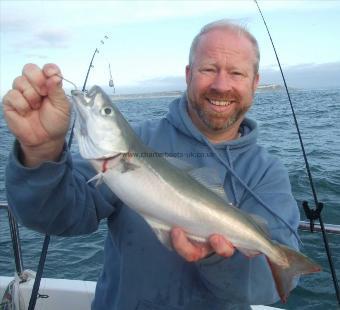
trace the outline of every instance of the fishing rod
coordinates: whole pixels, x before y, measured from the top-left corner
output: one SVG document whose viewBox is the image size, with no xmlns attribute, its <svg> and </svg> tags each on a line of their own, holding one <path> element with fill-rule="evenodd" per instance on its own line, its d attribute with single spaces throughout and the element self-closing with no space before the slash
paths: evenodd
<svg viewBox="0 0 340 310">
<path fill-rule="evenodd" d="M 313 196 L 315 205 L 315 209 L 311 209 L 308 205 L 307 201 L 303 201 L 303 208 L 305 212 L 306 216 L 310 221 L 310 231 L 313 232 L 314 224 L 314 220 L 319 220 L 321 230 L 326 251 L 331 272 L 335 291 L 337 300 L 340 306 L 340 299 L 339 286 L 335 269 L 327 236 L 324 224 L 322 219 L 321 212 L 323 208 L 323 203 L 319 202 L 315 188 L 310 168 L 305 150 L 304 145 L 300 131 L 293 104 L 290 95 L 286 81 L 276 49 L 273 41 L 268 27 L 257 0 L 254 0 L 255 3 L 261 16 L 271 42 L 276 58 L 283 81 L 285 89 L 287 94 L 298 135 L 302 152 Z"/>
<path fill-rule="evenodd" d="M 49 243 L 50 243 L 50 235 L 46 234 L 44 239 L 43 246 L 41 254 L 33 287 L 29 303 L 28 310 L 34 310 L 36 303 L 38 297 L 42 297 L 39 294 L 39 289 L 42 276 L 47 255 Z M 99 53 L 99 49 L 96 47 L 91 59 L 87 72 L 82 88 L 82 92 L 86 92 L 86 86 L 90 71 L 93 67 L 94 69 L 93 62 L 96 54 Z M 73 121 L 68 142 L 67 144 L 69 151 L 71 148 L 72 142 L 74 134 L 75 121 Z M 110 77 L 110 81 L 109 83 L 110 87 L 114 87 L 112 78 L 111 69 L 109 63 Z M 109 39 L 109 37 L 105 34 L 104 39 Z M 74 85 L 73 83 L 62 77 L 65 80 L 69 82 Z M 103 40 L 99 41 L 104 44 Z"/>
<path fill-rule="evenodd" d="M 86 86 L 88 78 L 91 68 L 95 67 L 93 65 L 94 58 L 97 53 L 99 53 L 99 52 L 98 48 L 96 48 L 91 59 L 88 69 L 84 82 L 82 89 L 82 92 L 85 92 L 86 88 Z M 72 131 L 73 133 L 73 130 Z"/>
</svg>

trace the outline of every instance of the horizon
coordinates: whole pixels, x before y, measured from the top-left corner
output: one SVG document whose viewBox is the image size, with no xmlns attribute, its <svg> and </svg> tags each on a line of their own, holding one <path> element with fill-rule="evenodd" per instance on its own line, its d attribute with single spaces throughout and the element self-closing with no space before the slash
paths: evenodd
<svg viewBox="0 0 340 310">
<path fill-rule="evenodd" d="M 186 91 L 186 87 L 179 89 L 178 88 L 174 89 L 149 89 L 131 88 L 127 87 L 117 91 L 113 92 L 109 86 L 103 85 L 97 85 L 100 87 L 111 97 L 126 97 L 155 95 L 169 95 L 173 92 L 173 95 L 178 95 L 175 93 L 182 93 Z M 260 84 L 254 93 L 269 92 L 285 91 L 285 87 L 282 81 L 282 84 L 269 83 L 265 84 Z M 288 89 L 290 91 L 340 91 L 340 86 L 318 87 L 313 87 L 305 88 L 290 86 L 289 84 Z M 72 89 L 65 85 L 63 87 L 66 94 L 70 94 Z M 262 87 L 273 87 L 276 89 L 266 89 L 264 90 L 258 89 Z M 95 85 L 88 85 L 87 90 L 91 88 L 91 87 Z M 0 103 L 2 100 L 4 96 L 0 96 Z M 2 113 L 2 108 L 0 110 Z"/>
</svg>

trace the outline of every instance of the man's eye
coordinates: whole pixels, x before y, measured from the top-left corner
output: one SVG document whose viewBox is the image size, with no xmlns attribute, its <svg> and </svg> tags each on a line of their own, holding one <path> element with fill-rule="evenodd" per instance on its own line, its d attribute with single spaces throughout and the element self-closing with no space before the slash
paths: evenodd
<svg viewBox="0 0 340 310">
<path fill-rule="evenodd" d="M 212 68 L 204 68 L 203 67 L 202 72 L 210 73 L 214 73 L 216 70 Z"/>
</svg>

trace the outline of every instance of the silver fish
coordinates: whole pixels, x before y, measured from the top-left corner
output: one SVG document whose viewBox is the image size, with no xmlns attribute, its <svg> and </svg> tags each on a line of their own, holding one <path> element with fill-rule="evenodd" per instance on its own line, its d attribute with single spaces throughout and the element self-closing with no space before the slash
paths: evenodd
<svg viewBox="0 0 340 310">
<path fill-rule="evenodd" d="M 180 169 L 142 143 L 121 113 L 103 90 L 95 85 L 86 95 L 79 91 L 71 91 L 76 115 L 76 122 L 75 131 L 82 157 L 89 160 L 99 174 L 94 179 L 104 181 L 111 190 L 128 206 L 140 214 L 153 229 L 162 243 L 169 247 L 171 243 L 169 235 L 171 228 L 175 226 L 183 228 L 192 240 L 204 242 L 213 234 L 220 234 L 230 241 L 240 251 L 248 256 L 264 254 L 270 266 L 279 296 L 284 303 L 292 287 L 293 278 L 298 275 L 321 271 L 321 267 L 304 255 L 286 246 L 271 240 L 263 226 L 257 219 L 230 204 L 225 196 L 223 188 L 212 188 L 204 185 L 202 174 L 192 171 L 188 167 Z"/>
</svg>

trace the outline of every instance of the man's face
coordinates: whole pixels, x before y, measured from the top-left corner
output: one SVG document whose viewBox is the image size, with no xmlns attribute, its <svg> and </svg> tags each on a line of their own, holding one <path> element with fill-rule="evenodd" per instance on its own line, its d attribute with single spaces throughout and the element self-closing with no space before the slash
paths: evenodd
<svg viewBox="0 0 340 310">
<path fill-rule="evenodd" d="M 203 35 L 200 40 L 197 47 L 193 63 L 191 66 L 187 66 L 186 71 L 187 92 L 189 104 L 188 109 L 189 114 L 193 122 L 206 136 L 212 140 L 233 139 L 237 132 L 246 112 L 250 107 L 252 103 L 254 93 L 257 86 L 259 77 L 254 71 L 255 57 L 255 53 L 252 44 L 247 38 L 224 29 L 215 29 Z"/>
</svg>

